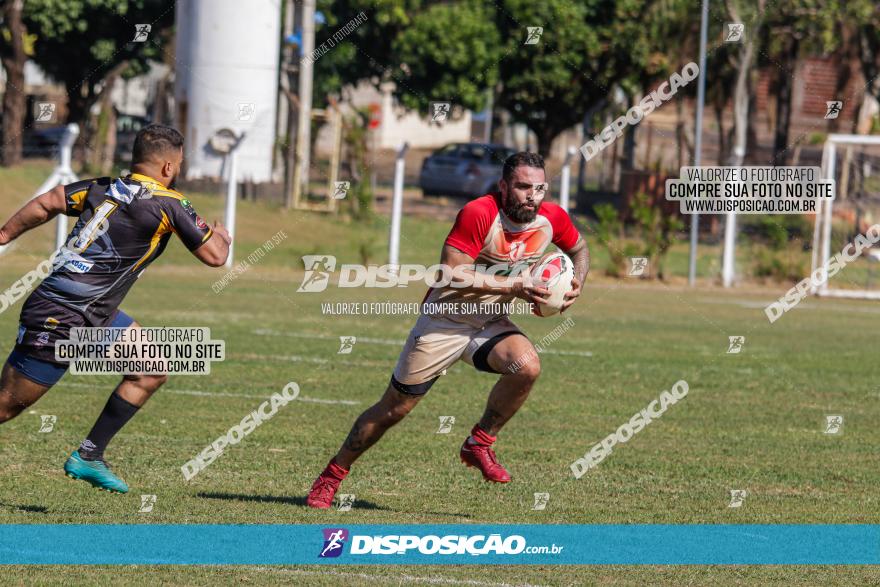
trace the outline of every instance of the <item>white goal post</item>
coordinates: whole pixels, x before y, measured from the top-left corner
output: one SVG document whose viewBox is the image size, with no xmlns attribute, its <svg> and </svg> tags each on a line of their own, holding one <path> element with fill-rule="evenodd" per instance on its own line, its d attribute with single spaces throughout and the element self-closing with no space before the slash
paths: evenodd
<svg viewBox="0 0 880 587">
<path fill-rule="evenodd" d="M 828 262 L 831 257 L 832 213 L 833 201 L 820 200 L 817 211 L 814 229 L 811 263 L 811 273 Z M 821 167 L 823 179 L 836 179 L 838 146 L 880 146 L 880 135 L 830 134 L 824 144 Z M 874 291 L 863 289 L 842 289 L 830 288 L 827 280 L 820 286 L 812 289 L 812 293 L 822 296 L 858 299 L 880 299 L 880 291 Z M 835 184 L 835 200 L 841 196 Z"/>
</svg>

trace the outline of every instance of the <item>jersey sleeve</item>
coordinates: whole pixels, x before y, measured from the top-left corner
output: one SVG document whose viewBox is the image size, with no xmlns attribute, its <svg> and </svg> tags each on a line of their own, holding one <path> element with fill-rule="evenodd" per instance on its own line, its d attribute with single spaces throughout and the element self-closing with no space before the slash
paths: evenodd
<svg viewBox="0 0 880 587">
<path fill-rule="evenodd" d="M 197 249 L 211 237 L 213 231 L 197 213 L 187 199 L 168 198 L 164 207 L 173 231 L 190 251 Z"/>
<path fill-rule="evenodd" d="M 73 217 L 79 217 L 83 211 L 86 200 L 90 189 L 97 179 L 86 179 L 65 185 L 65 215 Z"/>
<path fill-rule="evenodd" d="M 553 233 L 552 243 L 557 246 L 560 250 L 565 251 L 569 250 L 577 244 L 580 234 L 572 222 L 569 215 L 561 206 L 552 205 L 547 205 L 546 215 L 550 221 Z"/>
<path fill-rule="evenodd" d="M 497 211 L 491 203 L 481 198 L 466 204 L 459 212 L 452 228 L 444 243 L 453 247 L 476 259 L 484 246 L 485 240 Z"/>
</svg>

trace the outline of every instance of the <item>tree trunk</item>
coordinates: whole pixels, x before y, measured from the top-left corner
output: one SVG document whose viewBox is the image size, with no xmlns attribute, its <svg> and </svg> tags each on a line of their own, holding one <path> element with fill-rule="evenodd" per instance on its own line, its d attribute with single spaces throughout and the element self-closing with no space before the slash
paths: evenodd
<svg viewBox="0 0 880 587">
<path fill-rule="evenodd" d="M 639 125 L 633 125 L 626 129 L 623 143 L 622 166 L 622 170 L 632 170 L 635 166 L 635 158 L 637 146 L 637 134 Z M 637 105 L 641 98 L 641 94 L 637 94 L 631 102 L 630 106 Z"/>
<path fill-rule="evenodd" d="M 789 35 L 785 55 L 785 68 L 777 68 L 777 88 L 776 121 L 774 144 L 774 165 L 787 165 L 790 151 L 788 146 L 791 116 L 792 84 L 793 75 L 789 75 L 789 70 L 793 70 L 796 65 L 797 57 L 799 53 L 799 39 Z"/>
<path fill-rule="evenodd" d="M 717 124 L 718 136 L 718 165 L 723 165 L 724 161 L 726 161 L 728 156 L 727 151 L 726 133 L 723 120 L 723 106 L 716 103 L 713 108 Z"/>
<path fill-rule="evenodd" d="M 554 140 L 558 133 L 549 127 L 541 127 L 533 130 L 537 140 L 537 149 L 539 154 L 546 159 L 549 158 L 553 140 Z"/>
<path fill-rule="evenodd" d="M 880 39 L 872 22 L 861 27 L 859 37 L 859 60 L 862 68 L 862 72 L 865 79 L 870 81 L 866 89 L 877 101 L 880 101 L 880 79 L 877 78 L 880 73 Z"/>
<path fill-rule="evenodd" d="M 859 49 L 855 31 L 848 24 L 844 24 L 840 30 L 842 51 L 838 55 L 839 63 L 835 87 L 835 93 L 831 100 L 843 100 L 847 85 L 856 74 L 857 63 L 859 62 Z M 829 120 L 827 124 L 829 133 L 841 132 L 843 121 L 842 116 Z M 844 102 L 843 108 L 851 108 L 851 105 Z"/>
<path fill-rule="evenodd" d="M 735 166 L 741 166 L 745 157 L 747 146 L 748 122 L 750 96 L 749 79 L 751 71 L 754 45 L 749 36 L 740 52 L 739 67 L 737 75 L 733 99 L 734 118 L 733 123 L 733 134 L 728 165 Z"/>
<path fill-rule="evenodd" d="M 751 30 L 747 34 L 739 53 L 737 74 L 733 98 L 734 115 L 730 157 L 728 165 L 736 167 L 742 165 L 746 154 L 749 124 L 749 108 L 751 100 L 751 77 L 754 59 L 755 44 L 758 40 L 765 4 L 764 0 L 759 0 Z M 735 267 L 734 252 L 736 237 L 736 213 L 729 213 L 725 215 L 724 244 L 722 258 L 722 280 L 724 287 L 731 287 L 735 278 Z M 742 22 L 732 3 L 727 8 L 733 22 Z"/>
<path fill-rule="evenodd" d="M 6 88 L 3 99 L 2 136 L 2 148 L 0 148 L 0 163 L 4 166 L 13 166 L 21 163 L 23 144 L 22 134 L 24 126 L 26 103 L 24 67 L 27 58 L 24 49 L 24 39 L 26 32 L 22 19 L 23 0 L 14 0 L 5 4 L 4 18 L 11 37 L 11 45 L 2 50 L 2 65 L 6 73 Z"/>
<path fill-rule="evenodd" d="M 112 164 L 113 152 L 107 153 L 109 147 L 115 150 L 116 119 L 111 96 L 113 87 L 123 72 L 128 66 L 128 61 L 124 60 L 115 65 L 106 75 L 102 81 L 101 88 L 92 98 L 86 102 L 84 121 L 88 121 L 81 135 L 86 149 L 84 156 L 84 161 L 88 162 L 88 168 L 94 172 L 109 173 Z M 100 108 L 98 115 L 90 116 L 91 105 L 99 102 Z M 108 147 L 108 143 L 112 141 L 113 145 Z M 112 140 L 107 140 L 112 133 Z M 107 161 L 109 156 L 109 165 Z"/>
</svg>

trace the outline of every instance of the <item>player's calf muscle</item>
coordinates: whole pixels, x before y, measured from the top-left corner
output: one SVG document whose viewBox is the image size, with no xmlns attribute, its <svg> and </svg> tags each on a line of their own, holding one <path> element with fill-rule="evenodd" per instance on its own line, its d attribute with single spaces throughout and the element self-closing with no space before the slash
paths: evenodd
<svg viewBox="0 0 880 587">
<path fill-rule="evenodd" d="M 344 447 L 354 452 L 362 452 L 379 440 L 386 430 L 402 420 L 412 408 L 404 405 L 386 406 L 379 402 L 361 414 L 355 422 L 345 442 Z"/>
<path fill-rule="evenodd" d="M 404 418 L 418 402 L 419 398 L 403 396 L 393 388 L 389 387 L 381 400 L 366 410 L 357 418 L 343 444 L 340 452 L 337 456 L 337 460 L 347 465 L 355 458 L 368 449 L 380 439 L 386 431 Z"/>
</svg>

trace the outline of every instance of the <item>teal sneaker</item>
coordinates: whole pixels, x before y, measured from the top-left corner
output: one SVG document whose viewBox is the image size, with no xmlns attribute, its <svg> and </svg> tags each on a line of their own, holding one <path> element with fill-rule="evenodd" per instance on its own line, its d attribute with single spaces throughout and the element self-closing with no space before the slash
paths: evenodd
<svg viewBox="0 0 880 587">
<path fill-rule="evenodd" d="M 67 476 L 73 479 L 83 480 L 95 487 L 105 491 L 122 494 L 127 493 L 129 489 L 125 482 L 112 473 L 108 464 L 104 461 L 89 461 L 82 458 L 76 449 L 65 463 L 64 470 Z"/>
</svg>

